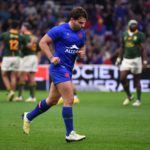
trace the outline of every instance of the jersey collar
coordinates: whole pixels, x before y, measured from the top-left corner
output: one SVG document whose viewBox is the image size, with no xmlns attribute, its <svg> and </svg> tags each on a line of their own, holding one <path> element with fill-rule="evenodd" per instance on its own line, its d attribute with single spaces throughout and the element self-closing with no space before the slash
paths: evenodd
<svg viewBox="0 0 150 150">
<path fill-rule="evenodd" d="M 138 31 L 137 29 L 135 32 L 131 32 L 129 29 L 128 32 L 129 36 L 131 36 L 139 32 Z"/>
</svg>

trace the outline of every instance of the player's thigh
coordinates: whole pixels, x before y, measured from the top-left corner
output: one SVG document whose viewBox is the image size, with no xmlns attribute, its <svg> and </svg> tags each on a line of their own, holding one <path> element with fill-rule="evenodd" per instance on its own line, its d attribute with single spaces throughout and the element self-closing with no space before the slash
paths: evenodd
<svg viewBox="0 0 150 150">
<path fill-rule="evenodd" d="M 57 85 L 58 90 L 61 95 L 61 97 L 62 97 L 64 101 L 64 105 L 70 105 L 68 106 L 72 105 L 73 101 L 73 85 L 71 81 L 65 81 L 67 82 L 63 82 L 58 84 Z"/>
<path fill-rule="evenodd" d="M 38 64 L 37 57 L 33 55 L 28 55 L 30 56 L 25 56 L 22 60 L 21 66 L 20 69 L 21 71 L 30 72 L 37 72 Z"/>
<path fill-rule="evenodd" d="M 120 72 L 120 81 L 124 81 L 127 77 L 127 75 L 128 75 L 130 71 L 128 70 L 123 70 L 121 71 Z"/>
<path fill-rule="evenodd" d="M 20 61 L 20 57 L 4 57 L 2 61 L 2 63 L 1 70 L 4 71 L 19 71 Z"/>
<path fill-rule="evenodd" d="M 131 69 L 131 73 L 136 74 L 137 74 L 137 77 L 139 73 L 140 75 L 142 72 L 142 60 L 140 56 L 139 58 L 135 58 L 134 61 L 134 65 L 132 65 Z"/>
<path fill-rule="evenodd" d="M 28 72 L 20 71 L 19 76 L 19 82 L 25 82 L 26 78 L 28 78 Z"/>
<path fill-rule="evenodd" d="M 132 61 L 129 59 L 123 58 L 120 68 L 120 72 L 126 71 L 124 72 L 129 71 L 130 71 L 132 66 L 131 63 L 132 65 Z"/>
<path fill-rule="evenodd" d="M 11 71 L 10 76 L 12 78 L 17 78 L 17 71 Z"/>
<path fill-rule="evenodd" d="M 11 70 L 9 69 L 11 65 L 11 62 L 9 58 L 5 57 L 3 57 L 1 67 L 1 71 L 2 69 L 3 74 L 6 74 L 4 73 Z"/>
<path fill-rule="evenodd" d="M 1 71 L 2 78 L 3 77 L 7 77 L 9 75 L 9 71 Z"/>
<path fill-rule="evenodd" d="M 54 104 L 55 105 L 58 101 L 61 95 L 60 94 L 57 88 L 54 84 L 55 83 L 51 83 L 51 85 L 50 89 L 49 94 L 46 101 L 47 101 L 47 103 L 51 105 Z"/>
</svg>

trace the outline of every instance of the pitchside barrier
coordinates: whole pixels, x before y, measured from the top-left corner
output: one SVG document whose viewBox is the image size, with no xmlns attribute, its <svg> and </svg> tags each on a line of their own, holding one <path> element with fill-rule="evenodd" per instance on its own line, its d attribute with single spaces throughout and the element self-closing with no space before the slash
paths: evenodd
<svg viewBox="0 0 150 150">
<path fill-rule="evenodd" d="M 82 91 L 106 91 L 106 92 L 110 91 L 114 92 L 121 91 L 123 90 L 122 86 L 119 82 L 119 72 L 118 67 L 117 67 L 113 65 L 77 65 L 74 67 L 73 76 L 73 82 L 76 86 L 77 90 Z M 37 89 L 42 90 L 49 90 L 50 83 L 49 72 L 49 65 L 39 65 L 38 70 L 38 72 L 36 73 Z M 142 74 L 141 85 L 143 93 L 144 92 L 150 92 L 150 67 L 148 67 Z M 135 92 L 134 84 L 132 75 L 128 75 L 127 78 L 129 81 L 129 86 L 131 91 L 134 92 Z M 1 78 L 0 81 L 0 89 L 5 89 Z"/>
</svg>

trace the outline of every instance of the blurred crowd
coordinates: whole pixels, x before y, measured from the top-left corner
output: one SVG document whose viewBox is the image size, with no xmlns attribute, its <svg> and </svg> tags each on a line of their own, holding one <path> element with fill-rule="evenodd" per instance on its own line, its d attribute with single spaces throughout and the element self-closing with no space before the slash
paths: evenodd
<svg viewBox="0 0 150 150">
<path fill-rule="evenodd" d="M 11 20 L 19 20 L 20 24 L 25 21 L 30 22 L 33 28 L 33 33 L 37 36 L 39 40 L 50 28 L 58 24 L 61 19 L 66 19 L 70 10 L 74 7 L 79 5 L 84 7 L 88 12 L 89 18 L 85 27 L 86 33 L 86 38 L 87 54 L 85 58 L 76 60 L 78 63 L 89 64 L 114 64 L 118 51 L 120 44 L 120 37 L 123 31 L 127 30 L 127 24 L 130 19 L 136 19 L 139 24 L 139 30 L 145 33 L 147 38 L 146 37 L 145 47 L 148 53 L 149 58 L 148 63 L 150 64 L 150 0 L 131 0 L 133 1 L 125 0 L 68 0 L 37 0 L 39 1 L 33 0 L 7 0 L 3 1 L 1 0 L 0 11 L 0 33 L 8 30 Z M 49 63 L 46 57 L 43 55 L 41 58 L 40 63 L 43 64 Z M 0 49 L 1 50 L 2 45 Z"/>
</svg>

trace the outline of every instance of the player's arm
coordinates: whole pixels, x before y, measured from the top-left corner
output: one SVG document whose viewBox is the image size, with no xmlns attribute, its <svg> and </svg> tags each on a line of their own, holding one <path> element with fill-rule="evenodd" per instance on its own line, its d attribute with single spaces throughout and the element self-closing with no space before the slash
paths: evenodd
<svg viewBox="0 0 150 150">
<path fill-rule="evenodd" d="M 144 43 L 141 43 L 140 45 L 142 52 L 142 58 L 143 68 L 146 68 L 147 66 L 147 62 L 148 64 L 147 60 L 148 56 L 147 57 L 147 52 L 145 48 Z"/>
<path fill-rule="evenodd" d="M 45 34 L 40 41 L 39 44 L 42 52 L 47 56 L 51 63 L 56 64 L 57 64 L 61 61 L 60 60 L 58 57 L 54 57 L 52 52 L 52 48 L 51 50 L 49 46 L 50 45 L 54 42 L 53 41 L 47 34 Z"/>
<path fill-rule="evenodd" d="M 83 58 L 85 56 L 86 52 L 86 46 L 84 45 L 85 46 L 81 47 L 77 53 L 80 58 Z"/>
<path fill-rule="evenodd" d="M 37 47 L 36 45 L 36 50 L 37 54 L 36 54 L 38 59 L 38 63 L 40 63 L 41 58 L 42 54 L 41 49 L 38 42 L 37 44 L 36 42 Z"/>
<path fill-rule="evenodd" d="M 123 38 L 120 43 L 121 44 L 120 48 L 117 49 L 118 53 L 118 56 L 116 60 L 115 65 L 119 66 L 121 63 L 123 57 L 124 49 L 124 45 Z"/>
<path fill-rule="evenodd" d="M 37 52 L 36 57 L 37 55 L 38 63 L 40 63 L 42 53 L 41 55 L 41 52 Z"/>
<path fill-rule="evenodd" d="M 147 57 L 147 52 L 145 48 L 145 43 L 146 37 L 144 33 L 141 33 L 140 35 L 140 39 L 141 43 L 139 45 L 141 50 L 142 60 L 143 68 L 144 70 L 147 66 L 147 62 L 148 64 L 147 60 L 148 56 Z"/>
<path fill-rule="evenodd" d="M 0 36 L 0 48 L 2 46 L 3 47 L 2 41 L 4 37 L 5 33 L 1 33 Z M 3 49 L 2 52 L 0 56 L 0 66 L 1 64 L 3 53 Z"/>
<path fill-rule="evenodd" d="M 26 47 L 32 49 L 33 45 L 37 43 L 38 40 L 37 37 L 33 36 L 32 37 L 29 43 L 27 43 Z"/>
</svg>

